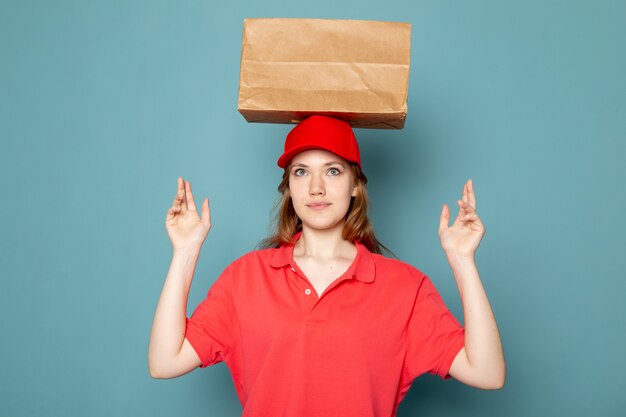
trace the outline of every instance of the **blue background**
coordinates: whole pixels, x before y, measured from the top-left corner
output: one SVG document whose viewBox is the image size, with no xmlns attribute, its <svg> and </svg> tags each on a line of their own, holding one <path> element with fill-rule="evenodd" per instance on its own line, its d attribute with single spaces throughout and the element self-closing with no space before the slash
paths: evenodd
<svg viewBox="0 0 626 417">
<path fill-rule="evenodd" d="M 308 17 L 412 22 L 412 59 L 407 126 L 399 131 L 357 130 L 372 201 L 372 219 L 379 238 L 398 255 L 430 275 L 451 310 L 462 321 L 462 308 L 456 285 L 436 235 L 442 204 L 450 204 L 455 217 L 464 180 L 474 179 L 479 213 L 488 230 L 477 253 L 478 267 L 500 329 L 508 366 L 507 383 L 501 391 L 483 391 L 430 375 L 417 379 L 400 409 L 399 416 L 616 416 L 625 409 L 626 283 L 624 245 L 626 93 L 626 3 L 618 1 L 389 1 L 367 4 L 360 0 L 303 2 L 113 1 L 1 1 L 0 5 L 0 173 L 2 226 L 0 312 L 0 414 L 4 416 L 76 415 L 101 416 L 239 416 L 241 411 L 228 369 L 224 363 L 171 380 L 152 380 L 147 370 L 147 350 L 153 315 L 171 258 L 171 246 L 163 223 L 180 175 L 192 182 L 197 203 L 209 196 L 213 227 L 201 253 L 189 301 L 189 316 L 223 268 L 266 236 L 282 170 L 275 165 L 290 125 L 248 124 L 236 110 L 243 17 Z"/>
</svg>

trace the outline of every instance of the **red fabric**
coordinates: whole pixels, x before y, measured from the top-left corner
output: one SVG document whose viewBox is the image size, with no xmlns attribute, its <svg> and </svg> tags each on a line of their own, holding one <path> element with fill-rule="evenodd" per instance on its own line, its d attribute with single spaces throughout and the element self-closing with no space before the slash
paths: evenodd
<svg viewBox="0 0 626 417">
<path fill-rule="evenodd" d="M 296 154 L 306 150 L 315 149 L 324 149 L 340 156 L 348 161 L 356 162 L 362 170 L 359 146 L 351 126 L 345 121 L 331 117 L 320 115 L 312 115 L 307 118 L 294 127 L 289 133 L 286 138 L 284 148 L 284 152 L 278 160 L 277 165 L 282 168 L 286 168 Z"/>
<path fill-rule="evenodd" d="M 315 290 L 292 259 L 293 246 L 254 251 L 240 258 L 228 266 L 187 321 L 186 338 L 196 351 L 204 367 L 225 361 L 231 372 L 236 390 L 242 405 L 244 417 L 284 416 L 303 417 L 339 416 L 346 417 L 395 417 L 399 405 L 415 378 L 425 373 L 432 373 L 446 379 L 453 360 L 464 345 L 464 329 L 447 308 L 429 278 L 417 269 L 403 262 L 371 253 L 357 241 L 357 257 L 347 271 L 330 285 L 319 299 Z"/>
</svg>

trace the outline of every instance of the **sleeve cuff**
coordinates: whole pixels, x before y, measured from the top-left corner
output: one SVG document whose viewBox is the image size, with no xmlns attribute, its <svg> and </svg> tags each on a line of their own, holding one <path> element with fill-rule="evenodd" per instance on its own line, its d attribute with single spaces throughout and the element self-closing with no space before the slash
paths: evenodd
<svg viewBox="0 0 626 417">
<path fill-rule="evenodd" d="M 451 378 L 451 376 L 449 373 L 450 368 L 454 360 L 460 351 L 465 345 L 465 332 L 463 328 L 456 337 L 454 341 L 450 346 L 438 368 L 436 372 L 442 379 L 447 380 Z"/>
<path fill-rule="evenodd" d="M 188 341 L 198 356 L 201 362 L 200 368 L 204 368 L 204 367 L 208 366 L 209 362 L 205 355 L 202 352 L 201 345 L 202 347 L 202 342 L 200 338 L 196 336 L 196 335 L 191 329 L 190 323 L 190 319 L 186 317 L 186 326 L 185 337 Z"/>
</svg>

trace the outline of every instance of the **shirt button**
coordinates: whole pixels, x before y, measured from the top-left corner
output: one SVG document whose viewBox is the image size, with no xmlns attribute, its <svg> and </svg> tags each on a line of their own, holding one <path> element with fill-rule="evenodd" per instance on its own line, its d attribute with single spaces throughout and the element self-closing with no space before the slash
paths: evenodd
<svg viewBox="0 0 626 417">
<path fill-rule="evenodd" d="M 292 267 L 291 269 L 294 273 L 295 271 L 296 273 L 295 268 Z"/>
<path fill-rule="evenodd" d="M 310 295 L 311 294 L 311 290 L 310 289 L 306 289 L 305 292 L 306 295 Z"/>
</svg>

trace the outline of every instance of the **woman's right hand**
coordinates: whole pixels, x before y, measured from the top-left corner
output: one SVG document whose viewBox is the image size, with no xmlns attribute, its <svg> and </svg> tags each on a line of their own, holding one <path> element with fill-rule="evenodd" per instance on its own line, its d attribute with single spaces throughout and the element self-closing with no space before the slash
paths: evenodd
<svg viewBox="0 0 626 417">
<path fill-rule="evenodd" d="M 210 211 L 207 197 L 204 199 L 202 205 L 202 217 L 199 218 L 193 197 L 190 183 L 179 176 L 177 194 L 173 201 L 172 207 L 168 210 L 165 225 L 174 250 L 193 248 L 199 249 L 202 245 L 207 236 L 211 226 L 210 221 Z"/>
</svg>

